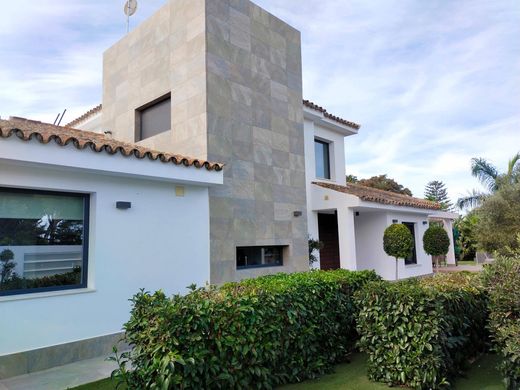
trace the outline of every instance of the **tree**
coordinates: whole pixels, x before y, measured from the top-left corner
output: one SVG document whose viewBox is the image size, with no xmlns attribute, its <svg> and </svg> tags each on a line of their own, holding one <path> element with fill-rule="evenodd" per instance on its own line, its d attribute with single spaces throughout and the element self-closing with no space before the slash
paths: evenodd
<svg viewBox="0 0 520 390">
<path fill-rule="evenodd" d="M 412 252 L 414 245 L 413 237 L 409 229 L 405 225 L 396 223 L 387 227 L 384 233 L 383 242 L 384 251 L 385 251 L 387 255 L 394 257 L 396 261 L 396 280 L 398 280 L 398 259 L 408 257 Z"/>
<path fill-rule="evenodd" d="M 476 190 L 472 190 L 469 195 L 458 199 L 457 205 L 460 209 L 469 208 L 474 208 L 480 206 L 487 197 L 499 190 L 499 188 L 505 185 L 515 184 L 520 182 L 520 151 L 510 159 L 508 163 L 508 170 L 504 173 L 499 173 L 497 168 L 493 164 L 482 158 L 472 158 L 471 171 L 472 175 L 478 179 L 486 188 L 488 192 L 487 193 Z"/>
<path fill-rule="evenodd" d="M 494 252 L 503 253 L 508 249 L 517 249 L 519 244 L 516 240 L 516 236 L 520 233 L 520 183 L 501 186 L 495 194 L 489 196 L 483 201 L 482 205 L 476 212 L 478 219 L 475 235 L 479 248 L 491 253 Z"/>
<path fill-rule="evenodd" d="M 0 261 L 1 265 L 0 274 L 0 285 L 1 285 L 8 281 L 13 274 L 13 270 L 17 264 L 11 260 L 15 259 L 14 258 L 14 253 L 8 249 L 4 249 L 0 254 Z"/>
<path fill-rule="evenodd" d="M 385 173 L 384 175 L 374 176 L 368 179 L 362 179 L 357 182 L 359 184 L 370 187 L 383 190 L 405 195 L 412 196 L 411 190 L 398 183 L 394 180 L 390 178 L 389 179 Z"/>
<path fill-rule="evenodd" d="M 444 256 L 448 253 L 450 244 L 450 240 L 448 234 L 442 226 L 436 224 L 432 224 L 425 232 L 423 236 L 423 247 L 426 253 L 432 256 L 436 259 L 436 264 L 438 267 L 438 256 Z"/>
<path fill-rule="evenodd" d="M 464 216 L 460 217 L 456 220 L 454 225 L 458 232 L 458 237 L 456 241 L 457 246 L 460 248 L 460 253 L 459 260 L 474 260 L 477 250 L 476 227 L 477 229 L 478 217 L 476 211 L 471 211 Z"/>
<path fill-rule="evenodd" d="M 346 176 L 346 183 L 357 183 L 358 181 L 358 180 L 357 176 L 349 174 L 349 175 Z"/>
<path fill-rule="evenodd" d="M 323 248 L 323 242 L 320 241 L 313 238 L 309 236 L 308 238 L 309 256 L 309 264 L 311 267 L 314 263 L 318 261 L 318 259 L 314 253 L 316 252 L 314 251 L 318 251 Z"/>
<path fill-rule="evenodd" d="M 434 180 L 429 182 L 426 186 L 425 191 L 425 199 L 436 202 L 440 205 L 442 210 L 450 210 L 453 206 L 449 198 L 445 184 L 441 181 Z"/>
</svg>

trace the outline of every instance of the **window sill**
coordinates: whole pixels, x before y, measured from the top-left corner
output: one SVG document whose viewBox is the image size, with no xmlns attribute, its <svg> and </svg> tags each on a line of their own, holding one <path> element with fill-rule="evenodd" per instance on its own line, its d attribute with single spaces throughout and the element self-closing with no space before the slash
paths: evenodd
<svg viewBox="0 0 520 390">
<path fill-rule="evenodd" d="M 77 289 L 71 289 L 65 290 L 44 292 L 36 293 L 18 294 L 16 295 L 0 296 L 0 302 L 23 300 L 46 298 L 57 296 L 72 295 L 79 294 L 92 293 L 97 291 L 93 288 L 79 288 Z"/>
<path fill-rule="evenodd" d="M 408 264 L 410 265 L 405 265 L 405 268 L 419 268 L 423 266 L 420 264 Z"/>
<path fill-rule="evenodd" d="M 276 264 L 270 265 L 261 265 L 251 266 L 237 267 L 236 270 L 239 271 L 255 269 L 270 268 L 283 267 L 283 264 Z"/>
</svg>

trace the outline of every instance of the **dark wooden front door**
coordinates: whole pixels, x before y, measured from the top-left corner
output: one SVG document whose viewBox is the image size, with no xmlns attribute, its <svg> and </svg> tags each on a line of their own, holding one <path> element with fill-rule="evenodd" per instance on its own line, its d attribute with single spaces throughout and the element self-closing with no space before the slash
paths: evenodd
<svg viewBox="0 0 520 390">
<path fill-rule="evenodd" d="M 335 212 L 334 214 L 318 214 L 318 220 L 319 240 L 323 243 L 323 247 L 320 250 L 320 268 L 323 270 L 336 269 L 340 268 L 339 244 L 337 216 Z"/>
</svg>

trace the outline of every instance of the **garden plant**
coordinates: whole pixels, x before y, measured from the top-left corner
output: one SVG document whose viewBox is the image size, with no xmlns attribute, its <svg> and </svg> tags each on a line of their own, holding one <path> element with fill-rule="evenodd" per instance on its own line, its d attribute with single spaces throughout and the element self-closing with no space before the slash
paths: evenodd
<svg viewBox="0 0 520 390">
<path fill-rule="evenodd" d="M 390 256 L 394 257 L 396 261 L 396 275 L 395 280 L 398 280 L 398 264 L 399 258 L 406 258 L 412 252 L 414 244 L 413 237 L 409 229 L 405 225 L 396 223 L 387 227 L 384 233 L 383 241 L 384 251 Z"/>
</svg>

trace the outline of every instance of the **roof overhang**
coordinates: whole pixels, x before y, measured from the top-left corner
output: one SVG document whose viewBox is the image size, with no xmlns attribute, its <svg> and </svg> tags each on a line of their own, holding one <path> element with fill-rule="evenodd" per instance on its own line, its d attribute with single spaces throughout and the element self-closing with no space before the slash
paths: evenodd
<svg viewBox="0 0 520 390">
<path fill-rule="evenodd" d="M 346 137 L 347 136 L 354 135 L 358 133 L 358 129 L 347 125 L 342 124 L 338 122 L 326 117 L 324 113 L 308 107 L 304 105 L 303 110 L 305 119 L 312 121 L 317 124 L 325 128 L 330 130 L 341 134 Z"/>
<path fill-rule="evenodd" d="M 197 168 L 193 166 L 188 166 L 163 163 L 159 160 L 139 159 L 132 156 L 125 157 L 121 154 L 96 153 L 88 148 L 79 150 L 72 144 L 61 146 L 53 142 L 44 145 L 35 139 L 25 141 L 15 137 L 0 140 L 0 162 L 4 162 L 21 165 L 53 168 L 59 170 L 76 170 L 107 175 L 138 178 L 204 186 L 211 186 L 223 184 L 223 170 L 217 171 Z"/>
</svg>

